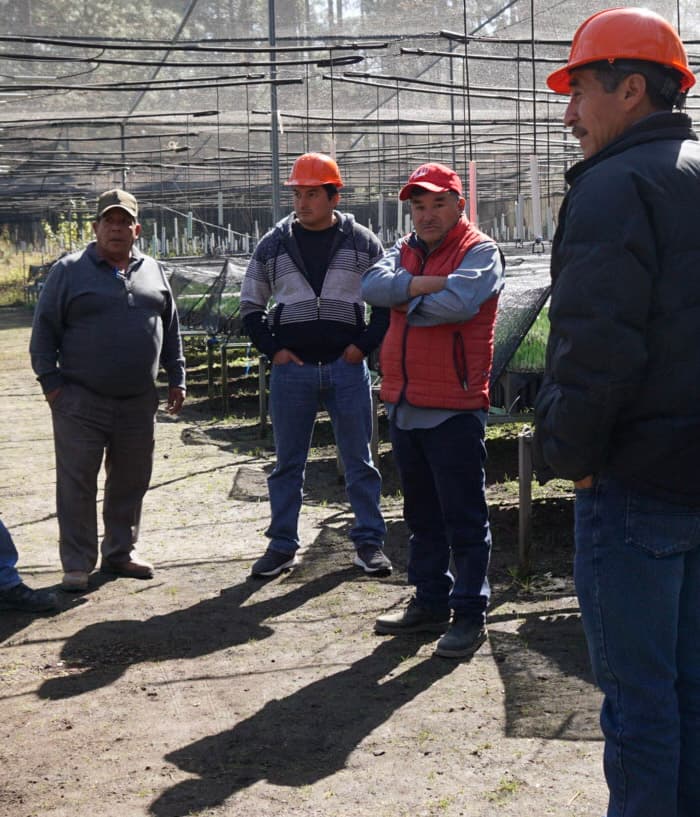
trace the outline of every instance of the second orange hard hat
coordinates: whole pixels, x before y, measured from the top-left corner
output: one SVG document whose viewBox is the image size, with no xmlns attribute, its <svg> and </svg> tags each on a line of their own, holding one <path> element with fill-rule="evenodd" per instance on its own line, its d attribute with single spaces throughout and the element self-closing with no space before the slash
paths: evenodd
<svg viewBox="0 0 700 817">
<path fill-rule="evenodd" d="M 573 38 L 567 65 L 550 74 L 547 80 L 548 86 L 557 93 L 570 94 L 570 72 L 575 69 L 596 62 L 628 59 L 652 62 L 678 71 L 681 76 L 680 92 L 685 92 L 695 84 L 696 79 L 688 64 L 687 54 L 680 38 L 671 24 L 658 14 L 647 9 L 630 7 L 608 9 L 594 14 L 580 25 Z"/>
<path fill-rule="evenodd" d="M 286 186 L 321 186 L 327 184 L 331 184 L 340 189 L 343 185 L 338 166 L 333 158 L 323 153 L 306 153 L 296 159 L 292 168 L 289 178 L 285 183 Z"/>
</svg>

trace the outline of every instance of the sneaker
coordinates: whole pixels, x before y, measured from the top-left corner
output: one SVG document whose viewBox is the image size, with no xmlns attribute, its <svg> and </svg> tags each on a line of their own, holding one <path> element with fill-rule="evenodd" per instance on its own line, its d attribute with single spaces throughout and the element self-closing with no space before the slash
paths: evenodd
<svg viewBox="0 0 700 817">
<path fill-rule="evenodd" d="M 21 582 L 8 589 L 0 590 L 0 609 L 35 613 L 54 610 L 58 607 L 56 595 L 46 589 L 33 590 Z"/>
<path fill-rule="evenodd" d="M 254 563 L 251 570 L 251 576 L 256 577 L 273 577 L 294 566 L 296 562 L 296 558 L 294 553 L 286 553 L 268 548 L 261 558 Z"/>
<path fill-rule="evenodd" d="M 381 616 L 375 620 L 375 632 L 382 634 L 395 634 L 419 632 L 444 633 L 449 626 L 450 614 L 449 610 L 439 611 L 430 610 L 420 606 L 414 597 L 404 610 L 400 612 Z"/>
<path fill-rule="evenodd" d="M 85 571 L 67 571 L 63 576 L 61 586 L 63 590 L 70 592 L 78 592 L 87 590 L 88 586 L 88 573 Z"/>
<path fill-rule="evenodd" d="M 366 574 L 391 574 L 393 567 L 391 562 L 386 556 L 381 548 L 376 545 L 359 545 L 352 562 L 363 569 Z"/>
<path fill-rule="evenodd" d="M 435 655 L 453 658 L 461 658 L 468 657 L 474 654 L 487 638 L 487 631 L 482 622 L 458 617 L 453 620 L 448 630 L 438 642 L 435 649 Z"/>
</svg>

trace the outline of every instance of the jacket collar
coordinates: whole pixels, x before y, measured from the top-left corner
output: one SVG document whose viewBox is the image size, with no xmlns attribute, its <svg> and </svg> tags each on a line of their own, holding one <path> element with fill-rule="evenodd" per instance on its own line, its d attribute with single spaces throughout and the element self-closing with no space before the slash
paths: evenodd
<svg viewBox="0 0 700 817">
<path fill-rule="evenodd" d="M 669 112 L 658 112 L 644 118 L 633 125 L 618 137 L 592 156 L 573 165 L 565 174 L 566 181 L 570 185 L 581 175 L 593 166 L 634 146 L 645 143 L 662 140 L 697 140 L 697 136 L 692 129 L 692 120 L 686 114 Z"/>
<path fill-rule="evenodd" d="M 460 237 L 468 227 L 469 223 L 465 215 L 461 215 L 457 222 L 448 232 L 439 244 L 433 250 L 429 250 L 426 243 L 418 237 L 415 230 L 408 236 L 408 243 L 410 247 L 420 250 L 425 255 L 440 251 L 444 246 L 449 246 L 454 239 Z"/>
<path fill-rule="evenodd" d="M 351 214 L 333 210 L 336 220 L 335 225 L 339 231 L 348 234 L 352 234 L 352 224 L 354 220 Z M 296 217 L 294 211 L 276 223 L 276 227 L 282 232 L 285 237 L 290 237 L 292 233 L 292 225 L 296 222 Z"/>
<path fill-rule="evenodd" d="M 95 263 L 102 263 L 111 265 L 102 255 L 98 249 L 96 241 L 93 240 L 86 245 L 85 251 Z M 129 266 L 143 259 L 143 254 L 134 243 L 131 248 L 130 255 Z"/>
</svg>

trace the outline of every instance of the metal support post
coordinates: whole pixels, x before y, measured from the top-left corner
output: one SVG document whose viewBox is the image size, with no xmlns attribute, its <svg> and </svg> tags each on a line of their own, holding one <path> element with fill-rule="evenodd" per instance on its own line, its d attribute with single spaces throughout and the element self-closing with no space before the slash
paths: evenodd
<svg viewBox="0 0 700 817">
<path fill-rule="evenodd" d="M 532 514 L 532 478 L 533 474 L 532 455 L 532 439 L 533 433 L 531 427 L 525 426 L 519 434 L 518 439 L 519 506 L 519 521 L 518 544 L 519 568 L 523 573 L 528 573 L 530 566 L 530 557 Z"/>
</svg>

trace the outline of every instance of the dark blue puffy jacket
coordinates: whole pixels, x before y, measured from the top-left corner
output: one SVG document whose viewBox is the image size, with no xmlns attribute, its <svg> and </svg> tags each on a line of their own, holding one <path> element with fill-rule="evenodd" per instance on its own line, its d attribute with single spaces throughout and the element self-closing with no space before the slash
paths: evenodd
<svg viewBox="0 0 700 817">
<path fill-rule="evenodd" d="M 576 480 L 590 474 L 608 473 L 643 493 L 683 504 L 700 506 L 700 147 L 687 115 L 665 112 L 645 118 L 590 158 L 572 167 L 566 176 L 571 187 L 563 203 L 552 250 L 551 331 L 544 382 L 536 403 L 535 466 L 541 482 L 555 475 Z"/>
</svg>

